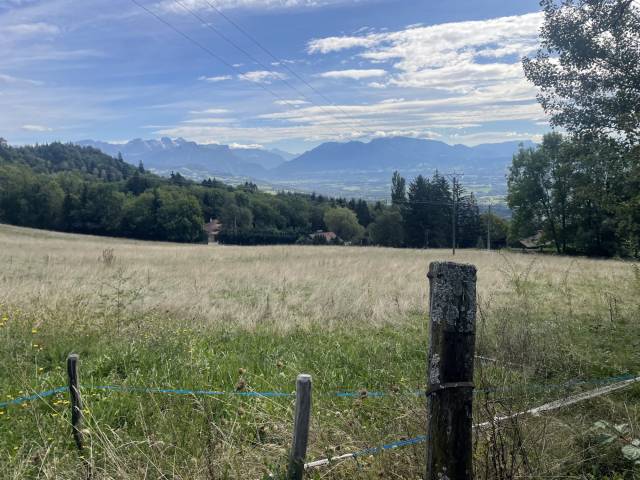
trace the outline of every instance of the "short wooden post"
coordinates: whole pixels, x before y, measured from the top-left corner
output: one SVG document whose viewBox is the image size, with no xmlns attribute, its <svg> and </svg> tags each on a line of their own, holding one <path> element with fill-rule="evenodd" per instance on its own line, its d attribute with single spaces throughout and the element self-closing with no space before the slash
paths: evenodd
<svg viewBox="0 0 640 480">
<path fill-rule="evenodd" d="M 83 447 L 83 436 L 82 432 L 83 414 L 83 408 L 79 385 L 78 368 L 78 364 L 79 356 L 76 354 L 70 354 L 67 358 L 67 370 L 69 382 L 69 392 L 71 407 L 71 414 L 72 432 L 77 447 L 82 453 Z"/>
<path fill-rule="evenodd" d="M 426 480 L 471 480 L 473 476 L 472 451 L 473 372 L 475 348 L 476 301 L 476 270 L 475 266 L 446 262 L 435 262 L 430 264 L 428 276 L 430 284 L 430 342 L 427 370 L 428 427 Z"/>
<path fill-rule="evenodd" d="M 308 442 L 309 428 L 311 412 L 312 379 L 310 375 L 305 374 L 301 374 L 297 376 L 296 389 L 296 400 L 294 422 L 294 429 L 287 476 L 288 480 L 302 480 L 304 476 L 304 465 Z"/>
</svg>

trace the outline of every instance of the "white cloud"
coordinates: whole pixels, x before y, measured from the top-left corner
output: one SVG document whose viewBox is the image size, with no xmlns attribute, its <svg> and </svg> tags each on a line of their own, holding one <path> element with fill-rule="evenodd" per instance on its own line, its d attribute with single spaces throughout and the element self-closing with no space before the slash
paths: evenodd
<svg viewBox="0 0 640 480">
<path fill-rule="evenodd" d="M 341 4 L 374 2 L 376 0 L 215 0 L 216 7 L 223 10 L 230 9 L 249 9 L 253 10 L 262 9 L 286 9 L 317 8 Z M 186 7 L 192 10 L 211 10 L 211 0 L 180 0 Z M 163 10 L 174 13 L 184 14 L 185 10 L 180 7 L 174 0 L 164 0 L 160 2 L 160 6 Z"/>
<path fill-rule="evenodd" d="M 309 102 L 305 100 L 299 99 L 293 99 L 289 100 L 277 100 L 273 103 L 277 105 L 296 106 L 301 106 L 309 104 Z"/>
<path fill-rule="evenodd" d="M 222 124 L 229 123 L 229 119 L 221 118 L 196 118 L 194 119 L 185 120 L 181 123 L 188 124 L 200 124 L 198 125 L 207 124 Z"/>
<path fill-rule="evenodd" d="M 520 140 L 529 140 L 540 143 L 544 135 L 537 133 L 518 131 L 492 131 L 494 130 L 474 133 L 464 133 L 451 135 L 449 139 L 451 143 L 462 143 L 469 146 L 481 144 Z"/>
<path fill-rule="evenodd" d="M 197 80 L 204 81 L 213 83 L 220 82 L 230 80 L 232 80 L 233 77 L 229 75 L 224 75 L 220 76 L 215 76 L 211 77 L 201 76 Z"/>
<path fill-rule="evenodd" d="M 330 37 L 322 39 L 315 39 L 308 43 L 308 53 L 319 53 L 323 54 L 358 47 L 374 47 L 378 42 L 378 35 L 372 35 L 365 37 Z"/>
<path fill-rule="evenodd" d="M 29 79 L 21 78 L 9 75 L 4 74 L 0 74 L 0 83 L 11 84 L 20 84 L 39 85 L 43 85 L 43 82 L 38 81 Z"/>
<path fill-rule="evenodd" d="M 281 140 L 327 141 L 372 138 L 386 136 L 410 136 L 422 138 L 448 137 L 448 132 L 481 127 L 489 122 L 541 121 L 545 118 L 541 107 L 534 101 L 501 99 L 502 90 L 496 87 L 487 87 L 465 95 L 455 95 L 431 99 L 416 99 L 392 98 L 371 104 L 319 106 L 311 105 L 288 109 L 287 111 L 263 114 L 253 119 L 251 127 L 239 124 L 227 125 L 184 124 L 174 127 L 166 127 L 154 133 L 159 135 L 180 136 L 201 142 L 209 142 L 213 139 L 226 143 L 238 141 L 269 143 Z M 505 96 L 517 98 L 525 96 L 527 85 L 517 85 Z M 506 132 L 503 138 L 512 138 Z"/>
<path fill-rule="evenodd" d="M 238 76 L 239 79 L 256 83 L 262 83 L 269 84 L 275 80 L 283 80 L 287 78 L 286 75 L 279 72 L 271 71 L 266 71 L 262 70 L 260 71 L 255 71 L 247 72 Z"/>
<path fill-rule="evenodd" d="M 0 34 L 14 36 L 55 35 L 60 32 L 60 28 L 54 25 L 42 22 L 38 22 L 36 23 L 27 23 L 8 25 L 0 27 Z"/>
<path fill-rule="evenodd" d="M 23 131 L 34 132 L 49 132 L 53 130 L 52 128 L 44 126 L 38 125 L 26 124 L 21 127 Z"/>
<path fill-rule="evenodd" d="M 363 79 L 379 77 L 386 76 L 387 72 L 381 69 L 349 69 L 347 70 L 330 71 L 319 74 L 319 76 L 324 78 L 341 79 Z"/>
<path fill-rule="evenodd" d="M 231 149 L 264 149 L 264 146 L 260 144 L 245 144 L 237 143 L 233 142 L 228 145 Z"/>
<path fill-rule="evenodd" d="M 213 114 L 211 115 L 225 114 L 231 112 L 227 109 L 221 108 L 208 108 L 210 109 L 198 110 L 193 110 L 188 113 L 195 114 Z"/>
<path fill-rule="evenodd" d="M 370 86 L 374 88 L 382 88 L 386 86 L 439 89 L 455 92 L 471 92 L 478 88 L 496 85 L 507 85 L 525 78 L 519 61 L 521 57 L 536 50 L 538 43 L 538 36 L 544 15 L 539 12 L 524 15 L 498 18 L 488 20 L 459 22 L 413 27 L 394 32 L 372 33 L 356 36 L 331 37 L 309 41 L 307 49 L 310 54 L 324 54 L 357 48 L 361 50 L 358 56 L 375 64 L 391 62 L 398 73 L 391 75 L 386 82 L 373 82 Z"/>
</svg>

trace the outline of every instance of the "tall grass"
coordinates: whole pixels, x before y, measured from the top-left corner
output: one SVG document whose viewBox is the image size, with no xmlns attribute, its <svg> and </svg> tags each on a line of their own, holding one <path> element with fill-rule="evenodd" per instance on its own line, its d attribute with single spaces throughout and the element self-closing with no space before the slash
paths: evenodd
<svg viewBox="0 0 640 480">
<path fill-rule="evenodd" d="M 309 459 L 332 456 L 424 433 L 425 425 L 424 399 L 414 392 L 424 388 L 428 321 L 426 271 L 429 261 L 453 259 L 448 251 L 334 247 L 235 247 L 173 245 L 79 236 L 0 226 L 0 395 L 11 398 L 65 384 L 64 359 L 71 350 L 81 355 L 80 375 L 86 406 L 88 448 L 84 455 L 96 479 L 163 478 L 206 479 L 229 478 L 280 478 L 285 464 L 291 432 L 293 397 L 257 398 L 234 395 L 203 396 L 121 393 L 93 388 L 106 385 L 195 389 L 292 392 L 297 373 L 313 374 L 314 397 Z M 476 384 L 499 389 L 491 394 L 479 394 L 475 414 L 478 420 L 567 395 L 565 389 L 544 389 L 538 385 L 640 372 L 638 268 L 625 262 L 461 250 L 454 259 L 478 266 L 478 354 L 486 359 L 476 366 Z M 591 428 L 597 420 L 629 424 L 628 440 L 637 438 L 639 389 L 635 388 L 543 417 L 499 425 L 488 433 L 476 432 L 475 465 L 479 478 L 596 478 L 633 477 L 635 465 L 621 454 L 620 448 L 599 444 Z M 85 465 L 73 447 L 65 394 L 0 410 L 0 467 L 3 478 L 78 478 Z M 418 478 L 424 470 L 423 444 L 311 472 L 312 478 Z M 336 397 L 335 391 L 363 392 L 353 397 Z M 377 390 L 391 393 L 383 398 L 365 394 Z"/>
</svg>

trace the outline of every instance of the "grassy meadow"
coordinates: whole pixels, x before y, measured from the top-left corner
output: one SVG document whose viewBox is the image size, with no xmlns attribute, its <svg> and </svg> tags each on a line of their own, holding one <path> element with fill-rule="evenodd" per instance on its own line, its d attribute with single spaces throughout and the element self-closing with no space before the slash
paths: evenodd
<svg viewBox="0 0 640 480">
<path fill-rule="evenodd" d="M 297 373 L 312 374 L 314 397 L 308 460 L 334 456 L 425 433 L 425 399 L 414 392 L 425 387 L 428 323 L 426 270 L 432 260 L 452 260 L 450 251 L 336 247 L 239 247 L 150 243 L 47 232 L 0 225 L 0 402 L 66 385 L 65 358 L 71 351 L 80 354 L 80 376 L 85 404 L 87 448 L 81 460 L 71 437 L 66 393 L 0 409 L 0 478 L 82 479 L 89 464 L 94 479 L 282 479 L 291 435 L 293 397 L 208 396 L 112 391 L 94 387 L 105 386 L 211 390 L 231 392 L 293 392 Z M 580 382 L 640 373 L 640 269 L 630 262 L 469 250 L 459 251 L 454 260 L 478 266 L 478 321 L 477 354 L 487 358 L 476 363 L 476 386 L 495 389 L 476 395 L 475 415 L 479 421 L 595 387 Z M 522 417 L 476 433 L 474 457 L 477 478 L 636 478 L 640 473 L 633 457 L 634 442 L 640 437 L 640 386 L 537 417 Z M 418 479 L 424 470 L 424 443 L 309 471 L 309 479 Z M 335 392 L 355 392 L 353 397 L 338 397 Z M 369 392 L 388 392 L 383 398 Z"/>
</svg>

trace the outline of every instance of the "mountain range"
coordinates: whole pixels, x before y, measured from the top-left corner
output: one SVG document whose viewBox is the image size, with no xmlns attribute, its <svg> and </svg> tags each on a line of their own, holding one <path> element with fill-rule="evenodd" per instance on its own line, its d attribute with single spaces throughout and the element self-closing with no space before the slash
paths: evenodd
<svg viewBox="0 0 640 480">
<path fill-rule="evenodd" d="M 135 139 L 123 144 L 88 140 L 76 142 L 80 145 L 94 147 L 111 156 L 122 155 L 124 160 L 136 166 L 140 161 L 149 169 L 161 172 L 189 170 L 200 172 L 211 175 L 220 175 L 243 176 L 255 178 L 263 178 L 267 176 L 267 170 L 278 166 L 286 161 L 286 155 L 290 159 L 293 154 L 283 154 L 257 148 L 233 148 L 229 145 L 211 144 L 200 144 L 180 138 L 174 139 L 164 137 L 158 140 Z"/>
<path fill-rule="evenodd" d="M 135 139 L 123 144 L 84 140 L 76 143 L 85 146 L 92 146 L 111 156 L 122 155 L 126 162 L 137 165 L 141 160 L 147 168 L 164 171 L 187 168 L 219 175 L 247 176 L 257 179 L 272 179 L 296 177 L 300 175 L 322 173 L 384 171 L 397 169 L 402 171 L 471 169 L 474 173 L 503 171 L 510 163 L 520 144 L 529 147 L 535 145 L 530 141 L 515 141 L 479 145 L 472 147 L 459 144 L 450 145 L 440 141 L 401 137 L 375 139 L 367 143 L 354 141 L 344 143 L 334 142 L 324 143 L 298 156 L 281 150 L 271 150 L 247 147 L 238 148 L 220 144 L 200 144 L 180 138 L 174 139 L 164 137 L 159 140 L 149 140 Z"/>
<path fill-rule="evenodd" d="M 123 144 L 84 140 L 76 143 L 93 147 L 114 157 L 121 153 L 124 160 L 134 165 L 142 162 L 146 168 L 164 175 L 174 171 L 197 180 L 214 177 L 231 180 L 235 177 L 241 181 L 248 179 L 271 186 L 276 189 L 287 188 L 315 191 L 332 195 L 347 195 L 352 192 L 367 198 L 384 198 L 392 171 L 397 170 L 410 178 L 420 173 L 429 175 L 437 170 L 441 172 L 464 172 L 469 180 L 477 185 L 485 185 L 477 193 L 502 195 L 506 187 L 505 173 L 520 145 L 530 147 L 535 144 L 530 141 L 514 141 L 473 146 L 450 145 L 441 141 L 403 137 L 380 138 L 365 142 L 357 141 L 324 143 L 300 155 L 295 155 L 281 150 L 233 146 L 218 144 L 200 144 L 180 138 L 174 139 L 165 137 L 158 140 L 135 139 Z"/>
</svg>

